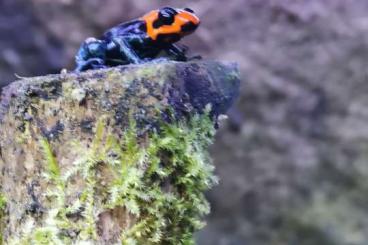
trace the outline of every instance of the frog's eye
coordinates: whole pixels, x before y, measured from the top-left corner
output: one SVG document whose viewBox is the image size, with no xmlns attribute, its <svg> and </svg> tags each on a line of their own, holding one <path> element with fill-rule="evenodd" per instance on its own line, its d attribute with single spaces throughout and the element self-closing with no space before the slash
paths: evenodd
<svg viewBox="0 0 368 245">
<path fill-rule="evenodd" d="M 168 7 L 164 7 L 159 10 L 159 11 L 163 13 L 167 13 L 172 15 L 176 15 L 178 13 L 174 8 Z"/>
<path fill-rule="evenodd" d="M 184 8 L 184 11 L 186 11 L 190 13 L 194 13 L 194 11 L 192 9 L 188 8 Z"/>
<path fill-rule="evenodd" d="M 169 7 L 165 7 L 165 8 L 160 9 L 159 14 L 159 21 L 164 25 L 171 25 L 174 21 L 175 16 L 177 13 L 178 12 L 174 9 Z"/>
</svg>

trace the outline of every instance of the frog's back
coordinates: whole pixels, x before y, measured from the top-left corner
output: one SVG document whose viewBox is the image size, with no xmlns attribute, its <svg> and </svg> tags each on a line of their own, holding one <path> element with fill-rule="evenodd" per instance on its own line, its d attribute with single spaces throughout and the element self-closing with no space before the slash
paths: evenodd
<svg viewBox="0 0 368 245">
<path fill-rule="evenodd" d="M 115 37 L 130 36 L 130 35 L 135 36 L 147 37 L 146 31 L 147 27 L 145 22 L 141 20 L 137 19 L 131 21 L 122 23 L 110 29 L 104 33 L 103 38 L 105 40 L 110 40 Z"/>
</svg>

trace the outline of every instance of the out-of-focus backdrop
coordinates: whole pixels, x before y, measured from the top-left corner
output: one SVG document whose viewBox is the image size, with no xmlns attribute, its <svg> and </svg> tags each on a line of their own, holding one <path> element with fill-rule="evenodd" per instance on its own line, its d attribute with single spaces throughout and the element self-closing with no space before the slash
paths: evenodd
<svg viewBox="0 0 368 245">
<path fill-rule="evenodd" d="M 73 69 L 73 57 L 82 41 L 89 36 L 99 36 L 108 28 L 120 22 L 132 19 L 160 6 L 191 7 L 202 18 L 202 24 L 196 33 L 184 40 L 194 53 L 210 59 L 231 60 L 239 63 L 242 81 L 241 94 L 228 122 L 222 126 L 211 152 L 222 182 L 207 194 L 213 209 L 207 227 L 197 235 L 199 245 L 261 245 L 265 244 L 316 245 L 359 245 L 368 244 L 368 9 L 368 1 L 364 0 L 196 0 L 181 1 L 111 0 L 0 0 L 0 81 L 2 86 L 14 80 L 16 74 L 20 76 L 32 76 L 58 72 L 63 68 Z"/>
</svg>

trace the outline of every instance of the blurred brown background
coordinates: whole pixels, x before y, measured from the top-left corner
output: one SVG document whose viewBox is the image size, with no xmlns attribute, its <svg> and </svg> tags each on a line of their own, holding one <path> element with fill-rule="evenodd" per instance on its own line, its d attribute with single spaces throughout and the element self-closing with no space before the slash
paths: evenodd
<svg viewBox="0 0 368 245">
<path fill-rule="evenodd" d="M 184 40 L 194 53 L 202 54 L 205 58 L 238 61 L 241 70 L 242 82 L 241 95 L 229 121 L 222 126 L 212 150 L 212 155 L 222 182 L 207 195 L 212 205 L 212 212 L 208 219 L 208 226 L 198 234 L 198 243 L 204 245 L 288 244 L 293 245 L 359 245 L 368 244 L 368 78 L 367 74 L 368 52 L 368 0 L 202 0 L 194 1 L 92 0 L 0 0 L 0 80 L 3 85 L 15 79 L 15 73 L 21 76 L 32 76 L 58 72 L 63 68 L 73 69 L 73 57 L 81 42 L 88 36 L 98 36 L 109 27 L 141 15 L 151 9 L 167 5 L 175 7 L 189 7 L 195 10 L 202 20 L 202 24 L 196 33 Z"/>
</svg>

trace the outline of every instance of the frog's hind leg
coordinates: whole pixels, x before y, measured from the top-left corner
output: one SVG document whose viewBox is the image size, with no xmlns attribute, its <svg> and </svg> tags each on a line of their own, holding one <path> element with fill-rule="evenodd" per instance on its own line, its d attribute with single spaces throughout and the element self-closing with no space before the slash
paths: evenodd
<svg viewBox="0 0 368 245">
<path fill-rule="evenodd" d="M 91 69 L 99 69 L 106 68 L 105 62 L 103 59 L 97 58 L 92 58 L 86 61 L 80 61 L 75 69 L 76 72 L 80 72 L 85 71 Z"/>
<path fill-rule="evenodd" d="M 87 38 L 82 44 L 77 54 L 75 59 L 76 61 L 77 67 L 74 71 L 82 71 L 90 69 L 97 69 L 105 67 L 105 63 L 107 46 L 106 42 L 104 41 L 93 38 Z"/>
</svg>

